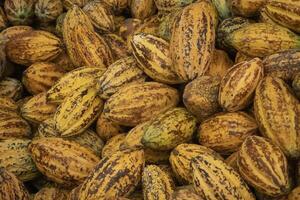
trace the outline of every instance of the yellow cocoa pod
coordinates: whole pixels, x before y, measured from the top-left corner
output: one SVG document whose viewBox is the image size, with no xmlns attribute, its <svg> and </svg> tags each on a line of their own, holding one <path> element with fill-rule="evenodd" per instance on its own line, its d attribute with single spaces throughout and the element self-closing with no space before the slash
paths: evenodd
<svg viewBox="0 0 300 200">
<path fill-rule="evenodd" d="M 35 6 L 35 10 L 34 11 L 36 16 L 40 22 L 44 23 L 48 23 L 56 20 L 56 19 L 63 11 L 63 5 L 61 0 L 36 0 Z"/>
<path fill-rule="evenodd" d="M 254 16 L 258 14 L 260 8 L 264 6 L 267 2 L 267 0 L 231 0 L 229 1 L 232 12 L 236 15 L 242 16 L 245 17 L 250 17 Z"/>
<path fill-rule="evenodd" d="M 4 10 L 7 16 L 8 21 L 12 24 L 15 25 L 28 25 L 32 23 L 34 14 L 34 6 L 35 0 L 6 0 L 4 3 Z"/>
<path fill-rule="evenodd" d="M 142 20 L 149 17 L 154 14 L 156 10 L 156 6 L 155 5 L 154 0 L 131 0 L 130 4 L 130 8 L 131 14 L 134 18 L 140 19 Z"/>
<path fill-rule="evenodd" d="M 51 200 L 55 199 L 56 200 L 66 200 L 68 194 L 67 191 L 60 189 L 52 187 L 53 188 L 46 187 L 44 188 L 43 188 L 36 193 L 33 200 Z"/>
<path fill-rule="evenodd" d="M 19 80 L 12 78 L 7 77 L 0 81 L 0 96 L 3 97 L 8 97 L 13 99 L 14 100 L 18 100 L 22 97 L 23 91 L 23 87 L 22 83 Z"/>
<path fill-rule="evenodd" d="M 218 76 L 221 78 L 223 78 L 229 68 L 233 66 L 233 62 L 232 61 L 229 57 L 227 53 L 225 51 L 216 49 L 214 52 L 213 56 L 212 61 L 206 73 L 206 75 L 214 76 Z"/>
<path fill-rule="evenodd" d="M 105 141 L 106 141 L 115 136 L 119 134 L 124 132 L 124 128 L 111 121 L 103 116 L 103 114 L 99 114 L 101 115 L 99 116 L 96 124 L 96 131 L 99 137 Z"/>
</svg>

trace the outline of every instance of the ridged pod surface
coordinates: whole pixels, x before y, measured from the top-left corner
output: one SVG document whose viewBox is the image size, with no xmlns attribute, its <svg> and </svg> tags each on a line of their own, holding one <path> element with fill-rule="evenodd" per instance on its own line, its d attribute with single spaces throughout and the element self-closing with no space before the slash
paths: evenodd
<svg viewBox="0 0 300 200">
<path fill-rule="evenodd" d="M 28 66 L 36 62 L 50 61 L 56 58 L 62 51 L 62 43 L 59 38 L 51 33 L 44 31 L 37 30 L 35 31 L 30 31 L 23 34 L 18 37 L 16 37 L 12 40 L 9 40 L 6 45 L 6 52 L 9 59 L 13 62 L 19 64 Z"/>
<path fill-rule="evenodd" d="M 7 28 L 8 24 L 8 21 L 5 13 L 2 7 L 0 9 L 0 31 L 1 31 Z"/>
<path fill-rule="evenodd" d="M 30 26 L 23 26 L 19 25 L 21 26 L 15 26 L 9 27 L 2 31 L 1 34 L 3 37 L 10 40 L 10 39 L 14 38 L 19 35 L 29 31 L 31 31 L 34 29 Z"/>
<path fill-rule="evenodd" d="M 34 95 L 39 93 L 48 91 L 55 82 L 59 80 L 65 73 L 65 71 L 54 63 L 46 62 L 39 62 L 34 64 L 29 67 L 23 72 L 22 81 L 22 82 L 27 90 L 28 91 L 32 94 Z"/>
<path fill-rule="evenodd" d="M 53 116 L 56 111 L 57 105 L 50 103 L 47 102 L 46 97 L 46 93 L 44 92 L 45 93 L 40 93 L 36 95 L 31 98 L 21 106 L 20 110 L 22 117 L 29 121 L 30 122 L 38 124 L 47 119 L 53 117 Z"/>
<path fill-rule="evenodd" d="M 266 194 L 270 196 L 280 196 L 289 192 L 291 185 L 289 178 L 288 171 L 288 167 L 287 160 L 285 156 L 278 146 L 275 145 L 270 141 L 264 138 L 257 136 L 249 136 L 244 142 L 239 152 L 238 159 L 238 165 L 239 171 L 242 177 L 252 186 L 260 192 Z"/>
<path fill-rule="evenodd" d="M 128 49 L 126 41 L 120 36 L 116 34 L 110 33 L 108 34 L 106 34 L 102 35 L 106 42 L 110 48 L 114 59 L 117 60 L 121 59 L 122 58 L 130 56 L 130 53 Z"/>
<path fill-rule="evenodd" d="M 97 85 L 93 87 L 83 88 L 75 92 L 70 96 L 64 99 L 62 103 L 56 111 L 54 116 L 55 128 L 60 134 L 61 136 L 66 137 L 80 134 L 88 128 L 100 114 L 103 107 L 103 103 L 98 94 L 99 87 Z"/>
<path fill-rule="evenodd" d="M 170 177 L 168 173 L 164 172 L 159 166 L 153 165 L 149 165 L 144 168 L 144 169 L 142 177 L 142 183 L 144 199 L 147 200 L 167 200 L 171 199 L 172 194 L 174 191 L 175 184 L 171 177 Z"/>
<path fill-rule="evenodd" d="M 125 132 L 123 127 L 120 126 L 113 122 L 108 119 L 107 119 L 102 115 L 104 114 L 100 114 L 96 123 L 96 131 L 99 137 L 105 141 L 106 141 L 115 136 L 121 133 Z"/>
<path fill-rule="evenodd" d="M 63 184 L 66 186 L 70 186 L 82 183 L 84 180 L 99 161 L 99 158 L 89 149 L 82 146 L 75 142 L 67 141 L 61 138 L 40 138 L 42 139 L 33 140 L 29 147 L 29 151 L 36 165 L 40 172 L 56 183 Z"/>
<path fill-rule="evenodd" d="M 104 70 L 99 68 L 83 67 L 82 67 L 71 71 L 67 73 L 56 82 L 47 92 L 47 101 L 55 103 L 61 103 L 66 97 L 70 96 L 75 92 L 82 88 L 86 88 L 91 86 L 95 83 L 95 79 L 101 77 L 101 76 L 104 72 Z"/>
<path fill-rule="evenodd" d="M 183 97 L 183 102 L 185 106 L 190 112 L 196 116 L 199 121 L 203 121 L 204 120 L 208 117 L 220 111 L 221 107 L 219 106 L 218 99 L 219 88 L 221 79 L 219 77 L 207 76 L 202 76 L 195 79 L 186 85 L 184 90 Z"/>
<path fill-rule="evenodd" d="M 152 82 L 148 82 L 142 83 L 133 84 L 126 86 L 122 88 L 108 99 L 105 104 L 103 112 L 105 117 L 116 123 L 121 125 L 134 126 L 138 124 L 146 121 L 157 115 L 166 111 L 171 108 L 176 106 L 179 100 L 179 96 L 177 90 L 166 85 L 160 83 Z"/>
<path fill-rule="evenodd" d="M 271 20 L 298 33 L 300 33 L 300 26 L 299 28 L 300 20 L 300 3 L 299 1 L 291 0 L 275 0 L 267 3 L 264 10 L 262 12 L 268 16 Z"/>
<path fill-rule="evenodd" d="M 115 31 L 114 16 L 110 9 L 103 3 L 99 1 L 89 1 L 83 8 L 83 10 L 90 19 L 97 30 L 99 30 L 107 32 L 113 32 Z"/>
<path fill-rule="evenodd" d="M 23 183 L 12 173 L 2 168 L 1 170 L 0 168 L 0 181 L 1 179 L 0 186 L 0 199 L 5 200 L 17 200 L 15 199 L 22 200 L 28 200 L 30 199 L 29 194 Z"/>
<path fill-rule="evenodd" d="M 27 121 L 17 114 L 17 110 L 14 110 L 3 105 L 4 102 L 0 100 L 0 110 L 1 108 L 0 115 L 0 139 L 17 138 L 26 138 L 31 136 L 31 130 L 30 126 Z"/>
<path fill-rule="evenodd" d="M 102 158 L 105 157 L 109 157 L 113 155 L 115 153 L 120 150 L 125 140 L 125 134 L 119 134 L 115 136 L 108 140 L 102 150 Z"/>
<path fill-rule="evenodd" d="M 142 20 L 149 17 L 154 14 L 156 10 L 156 6 L 155 5 L 154 0 L 131 0 L 129 7 L 130 5 L 131 16 L 132 14 L 133 18 L 142 19 Z"/>
<path fill-rule="evenodd" d="M 237 64 L 245 61 L 249 61 L 253 59 L 253 57 L 249 56 L 246 55 L 240 52 L 237 52 L 235 58 L 235 64 Z"/>
<path fill-rule="evenodd" d="M 77 6 L 82 8 L 83 7 L 91 0 L 62 0 L 64 7 L 68 10 L 72 9 L 74 6 Z"/>
<path fill-rule="evenodd" d="M 291 49 L 293 50 L 288 50 L 273 54 L 269 56 L 265 57 L 263 61 L 264 69 L 266 75 L 275 76 L 282 79 L 287 80 L 292 80 L 295 75 L 295 74 L 300 72 L 300 50 L 296 49 Z"/>
<path fill-rule="evenodd" d="M 238 173 L 232 168 L 226 164 L 223 160 L 216 156 L 208 153 L 204 153 L 199 155 L 192 160 L 191 165 L 193 173 L 193 184 L 196 191 L 202 198 L 207 199 L 231 199 L 252 200 L 256 199 L 252 193 L 247 185 Z"/>
<path fill-rule="evenodd" d="M 131 45 L 133 50 L 133 54 L 139 64 L 140 68 L 150 77 L 155 80 L 159 82 L 170 84 L 177 84 L 183 82 L 173 69 L 172 61 L 170 57 L 169 43 L 162 39 L 150 34 L 141 33 L 134 35 L 131 41 Z"/>
<path fill-rule="evenodd" d="M 187 185 L 189 186 L 185 186 L 177 187 L 176 189 L 172 195 L 172 200 L 204 200 L 204 198 L 203 198 L 197 194 L 192 185 Z"/>
<path fill-rule="evenodd" d="M 257 133 L 258 129 L 258 126 L 254 118 L 243 112 L 233 112 L 227 113 L 219 114 L 210 118 L 201 123 L 198 132 L 199 143 L 202 145 L 212 149 L 222 154 L 229 154 L 237 151 L 247 137 Z"/>
<path fill-rule="evenodd" d="M 138 184 L 141 179 L 143 167 L 144 167 L 144 154 L 142 150 L 124 150 L 116 153 L 109 157 L 105 157 L 101 160 L 81 186 L 79 193 L 79 200 L 99 199 L 112 198 L 116 198 L 129 195 L 135 188 Z"/>
<path fill-rule="evenodd" d="M 128 5 L 128 1 L 126 0 L 107 0 L 105 1 L 104 1 L 107 5 L 113 12 L 118 14 L 119 13 L 120 13 L 126 9 Z"/>
<path fill-rule="evenodd" d="M 36 193 L 33 200 L 66 200 L 68 195 L 67 191 L 62 190 L 57 188 L 51 187 L 47 187 L 43 188 Z"/>
<path fill-rule="evenodd" d="M 226 41 L 226 37 L 234 31 L 239 29 L 244 26 L 248 24 L 250 24 L 250 20 L 246 18 L 240 17 L 232 17 L 222 21 L 219 25 L 217 31 L 217 36 L 216 38 L 217 46 L 222 49 L 226 50 L 229 54 L 234 55 L 236 52 L 236 50 L 232 47 L 228 41 Z"/>
<path fill-rule="evenodd" d="M 4 168 L 10 172 L 16 175 L 19 180 L 23 181 L 27 181 L 32 180 L 39 176 L 39 173 L 32 159 L 30 154 L 27 149 L 29 144 L 30 144 L 31 140 L 27 139 L 20 139 L 12 138 L 10 139 L 2 140 L 0 143 L 0 167 Z"/>
<path fill-rule="evenodd" d="M 190 185 L 193 181 L 193 176 L 192 169 L 190 164 L 193 158 L 197 157 L 199 155 L 206 153 L 213 154 L 217 156 L 219 155 L 214 152 L 214 151 L 206 147 L 200 145 L 194 144 L 181 144 L 172 150 L 169 160 L 173 171 L 175 173 L 176 177 L 180 183 L 190 183 Z"/>
<path fill-rule="evenodd" d="M 212 61 L 206 73 L 206 75 L 214 76 L 218 76 L 221 78 L 223 78 L 229 68 L 233 66 L 233 63 L 226 52 L 226 51 L 215 49 Z"/>
<path fill-rule="evenodd" d="M 27 25 L 32 23 L 32 19 L 34 15 L 34 6 L 35 0 L 5 0 L 4 5 L 4 9 L 8 19 L 11 24 L 16 25 Z"/>
<path fill-rule="evenodd" d="M 247 62 L 244 62 L 237 64 L 228 70 L 226 74 L 223 78 L 220 84 L 219 93 L 219 103 L 223 109 L 230 112 L 234 112 L 246 108 L 252 101 L 256 87 L 264 76 L 263 66 L 262 62 L 258 57 Z"/>
<path fill-rule="evenodd" d="M 226 41 L 237 50 L 249 56 L 258 57 L 263 57 L 285 50 L 292 49 L 300 47 L 300 37 L 288 29 L 280 26 L 266 23 L 255 23 L 249 24 L 244 26 L 228 35 L 227 34 Z"/>
<path fill-rule="evenodd" d="M 260 132 L 266 137 L 270 139 L 274 143 L 280 147 L 287 156 L 296 158 L 300 156 L 300 130 L 299 107 L 299 102 L 297 98 L 292 95 L 288 86 L 283 80 L 275 77 L 269 76 L 264 78 L 258 86 L 256 92 L 254 103 L 254 110 L 255 116 L 259 126 Z"/>
<path fill-rule="evenodd" d="M 81 145 L 85 147 L 90 148 L 96 155 L 100 155 L 104 145 L 104 142 L 99 138 L 95 132 L 89 129 L 78 135 L 71 137 L 64 137 L 63 139 L 76 142 Z M 35 138 L 61 137 L 59 133 L 55 130 L 55 124 L 54 120 L 51 118 L 46 120 L 39 124 L 37 131 L 35 134 Z"/>
<path fill-rule="evenodd" d="M 173 27 L 172 38 L 171 36 L 170 47 L 171 59 L 172 59 L 175 71 L 181 79 L 186 81 L 191 80 L 195 78 L 204 74 L 207 70 L 211 62 L 211 61 L 215 47 L 215 30 L 217 26 L 217 13 L 213 5 L 208 1 L 199 1 L 188 6 L 184 8 L 181 15 L 177 16 Z"/>
<path fill-rule="evenodd" d="M 141 83 L 145 82 L 146 78 L 146 76 L 141 69 L 140 69 L 138 64 L 134 58 L 130 56 L 130 57 L 123 58 L 110 65 L 103 75 L 97 80 L 99 80 L 100 88 L 99 94 L 101 98 L 106 99 L 107 99 L 115 93 L 121 88 L 127 85 L 134 83 Z"/>
<path fill-rule="evenodd" d="M 14 99 L 12 100 L 17 100 L 21 98 L 23 93 L 23 88 L 22 83 L 18 80 L 13 78 L 5 77 L 4 79 L 0 81 L 0 96 L 3 97 L 8 97 Z"/>
<path fill-rule="evenodd" d="M 12 98 L 8 97 L 0 97 L 0 113 L 7 111 L 16 112 L 18 111 L 18 106 L 17 104 Z"/>
<path fill-rule="evenodd" d="M 177 9 L 169 13 L 164 14 L 161 18 L 160 21 L 158 29 L 158 36 L 166 40 L 166 41 L 170 41 L 172 34 L 173 24 L 176 19 L 177 16 L 181 14 L 182 9 Z"/>
<path fill-rule="evenodd" d="M 257 15 L 259 12 L 260 8 L 266 4 L 267 2 L 267 0 L 230 0 L 230 5 L 232 12 L 236 15 L 247 17 L 251 17 Z"/>
<path fill-rule="evenodd" d="M 225 0 L 212 0 L 212 2 L 216 8 L 219 14 L 219 16 L 221 19 L 225 19 L 230 17 L 232 15 L 230 6 L 229 1 Z"/>
<path fill-rule="evenodd" d="M 190 4 L 196 1 L 194 0 L 154 0 L 155 4 L 159 11 L 171 11 L 181 8 Z"/>
<path fill-rule="evenodd" d="M 111 51 L 109 47 L 105 41 L 102 36 L 98 35 L 93 29 L 92 21 L 89 18 L 83 11 L 83 10 L 76 6 L 68 11 L 65 17 L 63 24 L 63 36 L 66 46 L 68 54 L 73 63 L 77 67 L 86 66 L 93 67 L 97 67 L 105 69 L 111 64 L 113 60 Z"/>
<path fill-rule="evenodd" d="M 237 162 L 239 151 L 232 153 L 231 155 L 226 158 L 225 163 L 233 168 L 238 172 L 239 172 L 237 164 Z"/>
<path fill-rule="evenodd" d="M 173 108 L 166 112 L 159 115 L 153 119 L 144 131 L 144 134 L 142 138 L 142 144 L 146 147 L 156 150 L 171 150 L 180 144 L 188 142 L 192 139 L 193 134 L 196 129 L 196 119 L 184 108 Z"/>
<path fill-rule="evenodd" d="M 35 7 L 35 14 L 40 22 L 44 23 L 48 23 L 56 20 L 56 19 L 63 11 L 63 5 L 61 0 L 36 0 Z"/>
</svg>

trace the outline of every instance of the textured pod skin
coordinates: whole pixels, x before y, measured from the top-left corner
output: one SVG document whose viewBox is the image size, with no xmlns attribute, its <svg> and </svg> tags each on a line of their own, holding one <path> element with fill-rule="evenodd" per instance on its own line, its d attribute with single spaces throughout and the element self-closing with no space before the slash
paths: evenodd
<svg viewBox="0 0 300 200">
<path fill-rule="evenodd" d="M 92 22 L 86 14 L 78 7 L 76 6 L 69 10 L 66 15 L 63 24 L 63 35 L 64 41 L 66 45 L 68 54 L 73 63 L 77 67 L 86 66 L 93 67 L 97 67 L 105 69 L 111 64 L 113 60 L 111 51 L 104 39 L 93 30 Z"/>
<path fill-rule="evenodd" d="M 26 32 L 32 31 L 34 29 L 30 26 L 11 26 L 13 27 L 9 27 L 5 29 L 1 32 L 1 35 L 5 38 L 9 39 L 10 40 L 15 37 Z"/>
<path fill-rule="evenodd" d="M 196 129 L 196 119 L 184 108 L 173 108 L 166 112 L 157 116 L 147 127 L 144 131 L 144 134 L 142 138 L 142 144 L 147 147 L 156 150 L 171 150 L 180 144 L 188 142 L 192 139 L 193 134 Z"/>
<path fill-rule="evenodd" d="M 159 11 L 171 11 L 181 8 L 190 4 L 196 1 L 194 0 L 154 0 L 155 4 Z"/>
<path fill-rule="evenodd" d="M 300 130 L 300 122 L 298 117 L 299 113 L 298 105 L 299 103 L 298 99 L 291 94 L 288 85 L 282 80 L 278 78 L 269 76 L 264 78 L 258 86 L 256 91 L 254 103 L 254 110 L 255 116 L 259 126 L 260 131 L 264 136 L 268 138 L 274 143 L 279 146 L 282 150 L 287 156 L 296 158 L 300 156 L 300 140 L 299 136 Z"/>
<path fill-rule="evenodd" d="M 51 187 L 53 188 L 46 187 L 44 188 L 43 188 L 36 193 L 33 200 L 65 200 L 67 199 L 67 195 L 68 196 L 66 191 L 57 188 Z"/>
<path fill-rule="evenodd" d="M 122 148 L 120 148 L 123 143 L 124 143 L 125 139 L 125 134 L 119 134 L 115 136 L 108 140 L 102 150 L 102 158 L 104 157 L 108 157 L 112 156 L 115 152 L 119 151 Z"/>
<path fill-rule="evenodd" d="M 50 88 L 47 93 L 47 101 L 50 102 L 57 103 L 61 103 L 66 97 L 70 96 L 75 92 L 81 89 L 82 88 L 86 88 L 91 86 L 95 83 L 95 79 L 101 77 L 101 76 L 104 72 L 104 70 L 99 68 L 82 67 L 71 71 L 71 72 L 66 73 L 63 77 L 61 77 L 59 81 Z"/>
<path fill-rule="evenodd" d="M 237 50 L 249 56 L 258 57 L 264 57 L 281 51 L 300 47 L 300 40 L 299 36 L 287 29 L 278 25 L 276 25 L 265 23 L 252 23 L 254 24 L 249 24 L 233 32 L 226 37 L 226 41 L 231 45 Z"/>
<path fill-rule="evenodd" d="M 172 37 L 171 36 L 170 47 L 171 59 L 172 59 L 175 71 L 181 79 L 186 81 L 191 80 L 195 78 L 204 74 L 207 70 L 211 62 L 213 56 L 215 40 L 215 30 L 217 26 L 217 14 L 215 9 L 213 5 L 208 1 L 201 1 L 192 4 L 183 9 L 182 14 L 176 18 L 173 28 Z"/>
<path fill-rule="evenodd" d="M 29 194 L 27 190 L 21 181 L 12 173 L 11 173 L 3 168 L 1 169 L 0 170 L 0 199 L 7 200 L 17 200 L 15 199 L 22 200 L 28 200 L 30 199 Z"/>
<path fill-rule="evenodd" d="M 168 84 L 177 84 L 183 82 L 173 69 L 172 62 L 170 57 L 169 44 L 165 40 L 150 34 L 141 33 L 134 35 L 132 39 L 131 44 L 133 50 L 133 54 L 142 69 L 148 76 L 157 81 Z"/>
<path fill-rule="evenodd" d="M 61 39 L 63 36 L 63 25 L 66 14 L 65 12 L 61 14 L 56 18 L 56 23 L 55 30 L 56 28 L 56 33 Z"/>
<path fill-rule="evenodd" d="M 42 92 L 46 92 L 51 86 L 65 74 L 64 70 L 60 68 L 60 67 L 53 63 L 47 62 L 40 62 L 32 65 L 26 69 L 23 73 L 22 82 L 27 90 L 28 91 L 32 94 L 34 95 Z"/>
<path fill-rule="evenodd" d="M 126 86 L 122 88 L 108 99 L 105 104 L 103 112 L 105 117 L 116 123 L 121 125 L 134 126 L 140 123 L 147 121 L 152 118 L 152 117 L 164 112 L 171 108 L 176 106 L 179 100 L 178 91 L 166 85 L 160 83 L 152 82 L 147 82 L 145 83 L 133 84 Z"/>
<path fill-rule="evenodd" d="M 50 103 L 47 102 L 46 97 L 46 93 L 39 93 L 31 98 L 21 106 L 20 110 L 22 117 L 23 117 L 30 122 L 38 124 L 47 119 L 53 117 L 53 116 L 56 111 L 57 105 Z"/>
<path fill-rule="evenodd" d="M 273 197 L 280 196 L 289 192 L 291 186 L 288 173 L 288 169 L 287 160 L 285 156 L 278 146 L 275 145 L 268 140 L 258 136 L 249 136 L 244 142 L 239 152 L 238 159 L 238 165 L 239 171 L 243 178 L 252 186 L 260 192 Z"/>
<path fill-rule="evenodd" d="M 102 115 L 104 114 L 100 114 L 100 115 L 98 118 L 96 125 L 96 131 L 98 135 L 102 140 L 106 141 L 115 136 L 121 133 L 125 132 L 123 127 L 120 126 L 113 122 L 108 119 L 107 119 Z"/>
<path fill-rule="evenodd" d="M 22 118 L 17 114 L 17 110 L 12 110 L 12 108 L 10 107 L 4 107 L 3 102 L 0 100 L 1 105 L 0 108 L 1 109 L 0 114 L 0 139 L 17 138 L 31 137 L 31 130 L 30 126 L 27 122 L 27 121 Z"/>
<path fill-rule="evenodd" d="M 299 100 L 300 96 L 300 73 L 298 73 L 295 77 L 292 83 L 292 86 L 293 90 L 298 98 Z"/>
<path fill-rule="evenodd" d="M 253 57 L 248 56 L 240 52 L 237 52 L 235 59 L 235 64 L 237 64 L 245 61 L 249 61 L 253 59 Z"/>
<path fill-rule="evenodd" d="M 58 16 L 63 13 L 63 5 L 61 0 L 36 0 L 35 7 L 35 14 L 40 22 L 44 23 L 48 23 L 52 21 L 55 21 Z"/>
<path fill-rule="evenodd" d="M 27 181 L 32 180 L 39 176 L 39 173 L 27 149 L 28 145 L 30 144 L 31 140 L 27 139 L 20 139 L 12 138 L 10 139 L 2 140 L 0 143 L 0 167 L 2 167 L 9 171 L 17 176 L 19 180 L 23 181 Z"/>
<path fill-rule="evenodd" d="M 177 180 L 181 183 L 186 183 L 191 184 L 193 181 L 193 176 L 192 169 L 190 165 L 191 162 L 193 158 L 197 157 L 197 156 L 205 153 L 214 154 L 218 156 L 214 151 L 206 147 L 194 144 L 181 144 L 176 147 L 176 148 L 172 150 L 169 160 L 174 173 L 175 173 Z"/>
<path fill-rule="evenodd" d="M 250 24 L 250 20 L 246 18 L 238 17 L 232 17 L 222 21 L 219 25 L 217 31 L 217 35 L 216 39 L 217 45 L 218 47 L 225 50 L 232 55 L 233 55 L 237 52 L 236 51 L 230 44 L 226 39 L 227 35 L 228 35 L 237 30 L 248 24 Z"/>
<path fill-rule="evenodd" d="M 21 98 L 23 93 L 23 88 L 22 83 L 18 80 L 13 78 L 9 78 L 7 77 L 0 81 L 0 96 L 3 97 L 8 97 L 14 99 L 12 100 L 17 100 Z"/>
<path fill-rule="evenodd" d="M 273 54 L 264 58 L 263 62 L 264 66 L 264 70 L 266 75 L 275 76 L 282 79 L 287 80 L 292 80 L 296 73 L 300 72 L 300 50 L 294 49 L 296 50 L 288 50 Z"/>
<path fill-rule="evenodd" d="M 247 62 L 243 62 L 237 64 L 227 71 L 226 75 L 223 78 L 220 84 L 219 93 L 219 103 L 223 109 L 230 112 L 234 112 L 246 108 L 252 101 L 255 90 L 261 79 L 263 78 L 264 74 L 262 61 L 258 57 Z"/>
<path fill-rule="evenodd" d="M 206 75 L 214 76 L 218 76 L 222 79 L 225 75 L 228 69 L 233 66 L 233 62 L 225 51 L 216 49 L 214 52 L 212 61 L 206 73 Z"/>
<path fill-rule="evenodd" d="M 228 1 L 226 0 L 212 0 L 212 2 L 216 8 L 218 12 L 219 16 L 221 19 L 225 19 L 231 17 L 232 13 L 231 15 L 230 5 Z"/>
<path fill-rule="evenodd" d="M 115 34 L 111 33 L 109 34 L 104 34 L 103 37 L 110 48 L 111 48 L 112 54 L 116 61 L 122 58 L 130 56 L 130 53 L 127 47 L 127 44 L 123 38 Z"/>
<path fill-rule="evenodd" d="M 299 200 L 300 198 L 300 187 L 299 186 L 294 189 L 292 191 L 288 196 L 287 200 Z"/>
<path fill-rule="evenodd" d="M 155 150 L 145 147 L 142 143 L 142 138 L 144 134 L 144 132 L 151 121 L 147 121 L 138 125 L 129 131 L 125 138 L 123 146 L 126 148 L 143 148 L 144 150 L 146 164 L 156 164 L 169 162 L 168 161 L 170 153 L 169 151 L 159 151 Z"/>
<path fill-rule="evenodd" d="M 144 199 L 147 200 L 166 200 L 170 199 L 174 190 L 175 185 L 172 179 L 169 175 L 169 174 L 165 172 L 159 167 L 155 165 L 149 165 L 147 166 L 146 166 L 143 172 L 142 179 L 142 183 Z"/>
<path fill-rule="evenodd" d="M 85 180 L 80 189 L 79 194 L 79 200 L 97 199 L 116 198 L 129 195 L 135 188 L 138 184 L 141 179 L 142 172 L 144 165 L 144 154 L 142 150 L 126 150 L 124 151 L 120 151 L 114 154 L 110 157 L 104 157 L 94 169 L 92 173 L 90 173 L 89 177 Z M 95 192 L 94 188 L 98 188 Z"/>
<path fill-rule="evenodd" d="M 5 110 L 9 111 L 16 112 L 18 111 L 18 106 L 16 102 L 12 99 L 8 97 L 0 97 L 0 113 L 7 111 Z"/>
<path fill-rule="evenodd" d="M 43 138 L 32 141 L 29 147 L 29 151 L 39 171 L 53 181 L 60 184 L 69 185 L 79 184 L 83 182 L 90 172 L 95 166 L 99 162 L 99 158 L 89 149 L 82 146 L 75 142 L 67 141 L 61 138 Z"/>
<path fill-rule="evenodd" d="M 120 59 L 111 65 L 110 65 L 103 75 L 99 78 L 100 89 L 99 94 L 101 98 L 106 99 L 107 99 L 114 94 L 121 88 L 127 85 L 135 83 L 141 83 L 145 82 L 146 77 L 136 61 L 133 57 L 128 57 Z"/>
<path fill-rule="evenodd" d="M 81 8 L 85 6 L 90 0 L 62 0 L 64 8 L 66 8 L 68 10 L 72 9 L 74 6 L 77 6 Z"/>
<path fill-rule="evenodd" d="M 239 151 L 232 153 L 231 155 L 226 158 L 225 163 L 234 169 L 238 172 L 239 172 L 237 162 L 238 157 L 239 153 Z"/>
<path fill-rule="evenodd" d="M 1 31 L 7 28 L 8 24 L 8 21 L 5 13 L 2 7 L 0 9 L 0 31 Z"/>
<path fill-rule="evenodd" d="M 268 17 L 276 23 L 277 23 L 294 31 L 298 33 L 300 33 L 300 29 L 299 25 L 300 21 L 300 2 L 291 0 L 286 0 L 288 1 L 282 0 L 275 0 L 267 3 L 264 10 L 263 11 Z"/>
<path fill-rule="evenodd" d="M 243 112 L 234 112 L 230 113 L 219 114 L 201 123 L 198 131 L 199 143 L 202 145 L 212 149 L 222 154 L 229 154 L 237 151 L 247 137 L 254 134 L 258 131 L 258 127 L 256 121 L 252 117 L 247 114 Z"/>
<path fill-rule="evenodd" d="M 94 131 L 88 129 L 82 133 L 78 135 L 71 137 L 67 137 L 63 139 L 76 142 L 79 144 L 83 146 L 91 149 L 96 155 L 100 155 L 104 145 L 104 143 L 97 135 Z M 55 124 L 54 120 L 51 118 L 46 120 L 39 124 L 35 137 L 39 138 L 56 137 L 61 137 L 59 133 L 55 130 Z"/>
<path fill-rule="evenodd" d="M 105 5 L 106 3 L 107 5 L 113 12 L 118 14 L 119 13 L 123 11 L 127 8 L 128 4 L 128 1 L 126 0 L 108 0 L 104 1 Z"/>
<path fill-rule="evenodd" d="M 266 3 L 267 3 L 267 0 L 230 0 L 231 8 L 232 12 L 236 15 L 242 16 L 245 17 L 251 17 L 256 15 L 257 14 L 258 14 L 260 8 Z"/>
<path fill-rule="evenodd" d="M 88 3 L 83 7 L 83 10 L 90 19 L 97 30 L 100 30 L 106 32 L 113 32 L 115 31 L 114 16 L 110 9 L 102 2 L 96 1 L 92 1 Z"/>
<path fill-rule="evenodd" d="M 7 16 L 8 21 L 12 24 L 15 25 L 27 25 L 32 23 L 32 18 L 34 14 L 34 0 L 5 0 L 4 5 L 4 9 Z"/>
<path fill-rule="evenodd" d="M 155 13 L 156 9 L 156 7 L 154 1 L 155 0 L 131 0 L 130 5 L 131 16 L 132 14 L 133 18 L 135 18 L 143 20 L 151 16 Z"/>
<path fill-rule="evenodd" d="M 75 68 L 70 58 L 66 52 L 64 50 L 58 57 L 53 60 L 52 61 L 52 62 L 61 67 L 64 71 L 68 72 L 74 70 Z"/>
<path fill-rule="evenodd" d="M 19 64 L 28 66 L 36 62 L 50 61 L 56 58 L 62 51 L 62 43 L 59 38 L 52 34 L 48 32 L 44 31 L 31 31 L 23 34 L 18 37 L 16 37 L 12 40 L 9 40 L 6 45 L 6 52 L 9 59 L 13 62 Z"/>
<path fill-rule="evenodd" d="M 162 16 L 161 21 L 158 28 L 158 36 L 168 41 L 170 41 L 172 33 L 173 24 L 177 16 L 180 15 L 182 10 L 180 9 L 176 10 L 175 10 Z"/>
<path fill-rule="evenodd" d="M 233 199 L 254 200 L 256 199 L 244 181 L 236 171 L 225 163 L 222 159 L 212 154 L 207 153 L 203 153 L 192 160 L 191 165 L 193 172 L 193 184 L 196 191 L 202 198 L 207 199 Z"/>
<path fill-rule="evenodd" d="M 177 187 L 176 189 L 172 195 L 172 200 L 205 200 L 202 197 L 197 194 L 192 185 L 187 185 L 189 186 L 185 186 Z"/>
<path fill-rule="evenodd" d="M 61 136 L 65 137 L 77 135 L 81 133 L 87 129 L 94 121 L 100 114 L 103 107 L 103 103 L 98 94 L 99 87 L 95 86 L 93 87 L 83 88 L 75 92 L 70 96 L 66 98 L 58 108 L 54 115 L 55 129 L 59 132 Z"/>
<path fill-rule="evenodd" d="M 209 117 L 210 116 L 220 111 L 220 107 L 218 101 L 218 96 L 220 83 L 221 79 L 219 77 L 207 76 L 202 76 L 200 77 L 199 77 L 187 84 L 184 90 L 183 97 L 183 101 L 185 106 L 191 113 L 197 117 L 198 121 L 202 121 Z"/>
</svg>

